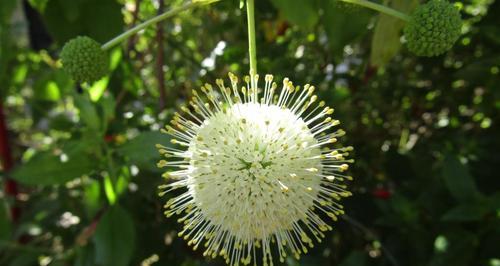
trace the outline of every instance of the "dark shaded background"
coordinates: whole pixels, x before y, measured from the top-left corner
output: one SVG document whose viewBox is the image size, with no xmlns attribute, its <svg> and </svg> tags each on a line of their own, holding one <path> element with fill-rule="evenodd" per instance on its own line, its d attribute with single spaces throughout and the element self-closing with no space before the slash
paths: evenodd
<svg viewBox="0 0 500 266">
<path fill-rule="evenodd" d="M 163 216 L 162 205 L 171 195 L 158 199 L 156 186 L 164 181 L 154 162 L 159 158 L 154 143 L 168 143 L 168 138 L 157 131 L 189 96 L 192 89 L 226 75 L 228 70 L 242 76 L 248 71 L 245 15 L 237 0 L 225 0 L 212 6 L 189 11 L 146 30 L 110 52 L 111 74 L 95 84 L 78 86 L 59 68 L 58 53 L 67 40 L 78 35 L 87 35 L 103 43 L 126 29 L 157 14 L 161 6 L 165 10 L 181 5 L 183 1 L 118 0 L 1 0 L 0 5 L 0 149 L 3 163 L 0 182 L 5 189 L 0 198 L 0 266 L 51 265 L 99 266 L 152 265 L 223 265 L 221 260 L 204 260 L 200 251 L 194 252 L 177 235 L 178 223 Z M 500 180 L 498 176 L 500 141 L 499 119 L 500 101 L 500 29 L 498 21 L 500 2 L 491 0 L 458 1 L 465 22 L 464 33 L 452 51 L 437 58 L 418 58 L 408 53 L 400 38 L 401 22 L 364 9 L 336 5 L 333 0 L 258 0 L 256 6 L 259 72 L 274 74 L 276 78 L 289 77 L 296 84 L 312 83 L 319 88 L 320 97 L 333 107 L 348 134 L 342 142 L 355 147 L 352 189 L 354 196 L 344 201 L 347 213 L 327 238 L 300 261 L 288 260 L 286 265 L 394 265 L 473 265 L 500 266 Z M 408 12 L 418 4 L 416 0 L 387 1 L 396 8 Z"/>
</svg>

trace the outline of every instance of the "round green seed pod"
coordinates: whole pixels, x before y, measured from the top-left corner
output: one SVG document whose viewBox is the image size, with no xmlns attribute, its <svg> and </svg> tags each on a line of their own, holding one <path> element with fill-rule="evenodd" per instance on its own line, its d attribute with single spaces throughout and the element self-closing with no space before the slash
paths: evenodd
<svg viewBox="0 0 500 266">
<path fill-rule="evenodd" d="M 430 57 L 442 54 L 451 49 L 454 44 L 458 39 L 461 33 L 462 21 L 459 11 L 455 6 L 446 0 L 432 0 L 418 7 L 412 15 L 404 30 L 405 36 L 409 50 L 418 56 L 423 56 Z"/>
<path fill-rule="evenodd" d="M 98 80 L 107 74 L 108 70 L 108 58 L 106 52 L 101 49 L 101 45 L 96 41 L 86 36 L 79 36 L 67 42 L 64 46 L 60 55 L 64 70 L 71 75 L 74 80 L 78 82 L 93 82 Z"/>
</svg>

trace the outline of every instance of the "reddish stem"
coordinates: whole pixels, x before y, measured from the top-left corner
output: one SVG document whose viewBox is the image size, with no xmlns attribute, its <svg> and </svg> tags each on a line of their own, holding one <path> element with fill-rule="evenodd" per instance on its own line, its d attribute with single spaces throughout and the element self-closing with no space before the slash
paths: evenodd
<svg viewBox="0 0 500 266">
<path fill-rule="evenodd" d="M 369 64 L 366 69 L 363 79 L 363 85 L 366 85 L 373 77 L 377 72 L 377 66 L 376 66 Z"/>
<path fill-rule="evenodd" d="M 5 115 L 4 116 L 3 103 L 4 102 L 0 101 L 0 154 L 2 162 L 3 171 L 6 173 L 12 168 L 14 163 L 8 139 L 8 132 Z M 17 200 L 18 190 L 18 186 L 16 182 L 5 175 L 4 190 L 6 196 Z M 13 222 L 17 222 L 19 219 L 21 213 L 19 208 L 15 202 L 10 209 L 11 218 Z"/>
</svg>

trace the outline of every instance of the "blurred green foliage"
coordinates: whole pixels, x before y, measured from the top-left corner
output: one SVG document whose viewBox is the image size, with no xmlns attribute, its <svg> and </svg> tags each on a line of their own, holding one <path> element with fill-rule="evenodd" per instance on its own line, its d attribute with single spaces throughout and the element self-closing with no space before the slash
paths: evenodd
<svg viewBox="0 0 500 266">
<path fill-rule="evenodd" d="M 2 169 L 2 184 L 9 175 L 21 184 L 16 200 L 4 193 L 0 197 L 0 265 L 13 266 L 49 265 L 105 266 L 144 265 L 223 265 L 223 261 L 204 259 L 199 251 L 192 251 L 177 235 L 178 223 L 163 216 L 162 204 L 173 195 L 157 198 L 157 185 L 163 182 L 155 163 L 158 157 L 154 144 L 169 144 L 169 138 L 157 132 L 188 98 L 192 89 L 233 72 L 242 75 L 248 71 L 245 15 L 237 0 L 225 0 L 211 6 L 189 11 L 162 23 L 164 29 L 163 46 L 159 48 L 156 27 L 149 28 L 110 52 L 110 75 L 94 84 L 78 86 L 59 68 L 58 54 L 65 41 L 78 35 L 87 35 L 103 43 L 125 29 L 158 14 L 159 2 L 146 0 L 40 0 L 18 1 L 0 1 L 0 93 L 9 132 L 8 139 L 16 164 L 14 169 Z M 287 76 L 297 84 L 311 83 L 317 86 L 321 98 L 334 108 L 348 135 L 343 141 L 355 147 L 353 197 L 345 201 L 347 216 L 336 224 L 334 232 L 300 261 L 289 259 L 286 265 L 456 265 L 500 266 L 500 181 L 497 175 L 500 145 L 500 29 L 497 16 L 500 12 L 500 2 L 492 0 L 465 0 L 457 2 L 465 22 L 463 35 L 452 51 L 440 57 L 423 59 L 412 56 L 401 42 L 401 23 L 364 9 L 347 10 L 329 0 L 259 0 L 256 6 L 260 74 L 271 73 L 280 78 Z M 383 1 L 401 10 L 411 11 L 419 1 Z M 164 75 L 166 109 L 160 110 L 158 75 Z M 14 223 L 7 205 L 20 207 L 20 216 Z M 183 1 L 165 1 L 165 10 L 181 5 Z M 164 52 L 164 62 L 157 63 L 159 49 Z"/>
</svg>

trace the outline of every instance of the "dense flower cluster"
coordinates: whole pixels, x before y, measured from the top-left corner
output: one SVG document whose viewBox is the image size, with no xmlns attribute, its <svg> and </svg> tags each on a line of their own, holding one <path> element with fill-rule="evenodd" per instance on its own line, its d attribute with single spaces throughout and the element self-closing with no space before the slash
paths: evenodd
<svg viewBox="0 0 500 266">
<path fill-rule="evenodd" d="M 76 82 L 93 82 L 101 78 L 108 73 L 108 59 L 106 53 L 101 48 L 100 44 L 91 38 L 83 36 L 79 36 L 71 40 L 65 44 L 60 55 L 62 61 L 63 67 L 67 73 L 69 73 Z"/>
<path fill-rule="evenodd" d="M 461 33 L 462 21 L 459 11 L 455 6 L 446 0 L 432 0 L 418 7 L 411 17 L 410 21 L 404 30 L 408 45 L 409 50 L 419 56 L 425 56 L 430 57 L 442 54 L 450 49 L 458 39 Z"/>
<path fill-rule="evenodd" d="M 165 207 L 167 216 L 180 215 L 179 222 L 185 224 L 180 234 L 195 250 L 200 246 L 204 247 L 204 255 L 213 257 L 222 256 L 229 265 L 256 264 L 256 258 L 262 257 L 262 265 L 273 265 L 272 254 L 278 254 L 282 262 L 289 253 L 298 258 L 314 246 L 313 239 L 320 243 L 325 231 L 332 230 L 326 219 L 335 219 L 344 212 L 339 200 L 352 194 L 346 190 L 344 182 L 353 178 L 344 174 L 352 160 L 346 159 L 353 147 L 336 147 L 337 139 L 346 133 L 341 129 L 331 130 L 341 122 L 330 117 L 334 110 L 316 99 L 313 86 L 306 85 L 302 88 L 296 86 L 288 79 L 284 79 L 280 89 L 271 75 L 266 75 L 264 88 L 258 86 L 259 75 L 245 76 L 245 86 L 239 87 L 237 76 L 229 74 L 231 84 L 227 87 L 222 80 L 217 80 L 217 90 L 210 84 L 203 85 L 201 92 L 193 91 L 194 96 L 187 107 L 183 107 L 184 116 L 176 113 L 171 123 L 162 131 L 173 137 L 172 141 L 178 148 L 157 145 L 158 150 L 165 158 L 157 164 L 168 169 L 164 176 L 172 181 L 160 187 L 162 195 L 173 190 L 182 189 L 183 193 L 169 200 Z"/>
</svg>

